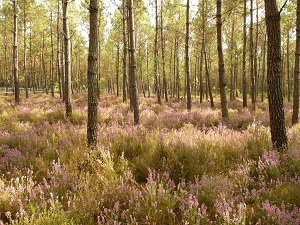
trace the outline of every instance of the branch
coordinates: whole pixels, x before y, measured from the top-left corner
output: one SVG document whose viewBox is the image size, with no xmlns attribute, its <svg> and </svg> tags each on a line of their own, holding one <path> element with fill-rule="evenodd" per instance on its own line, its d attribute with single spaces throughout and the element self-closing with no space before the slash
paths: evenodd
<svg viewBox="0 0 300 225">
<path fill-rule="evenodd" d="M 288 0 L 286 0 L 282 7 L 281 8 L 279 12 L 280 15 L 286 5 Z"/>
</svg>

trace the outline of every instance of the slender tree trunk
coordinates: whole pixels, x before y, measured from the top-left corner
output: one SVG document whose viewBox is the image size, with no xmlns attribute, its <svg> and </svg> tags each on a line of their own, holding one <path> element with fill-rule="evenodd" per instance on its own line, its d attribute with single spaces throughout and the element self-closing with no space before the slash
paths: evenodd
<svg viewBox="0 0 300 225">
<path fill-rule="evenodd" d="M 256 106 L 257 98 L 258 89 L 259 81 L 259 74 L 258 57 L 258 48 L 259 30 L 259 10 L 258 0 L 256 0 L 256 27 L 255 40 L 254 57 L 254 73 L 255 85 L 255 89 L 254 96 L 255 104 Z"/>
<path fill-rule="evenodd" d="M 13 64 L 14 82 L 14 86 L 15 104 L 19 104 L 20 102 L 20 90 L 19 83 L 18 66 L 18 37 L 17 39 L 18 33 L 17 35 L 18 29 L 17 25 L 18 21 L 17 4 L 17 0 L 13 0 L 14 16 L 14 35 L 13 54 Z"/>
<path fill-rule="evenodd" d="M 158 104 L 161 104 L 161 97 L 160 84 L 160 80 L 158 72 L 158 5 L 157 0 L 155 0 L 155 37 L 154 54 L 154 73 L 156 89 L 157 98 Z"/>
<path fill-rule="evenodd" d="M 127 45 L 126 30 L 127 8 L 126 4 L 126 0 L 123 0 L 123 20 L 122 18 L 123 26 L 123 102 L 126 102 L 127 100 L 127 90 L 126 86 L 127 82 Z"/>
<path fill-rule="evenodd" d="M 189 0 L 187 0 L 186 11 L 186 31 L 185 50 L 185 66 L 186 78 L 187 102 L 187 110 L 189 110 L 190 111 L 192 106 L 191 89 L 191 85 L 190 68 L 189 49 L 189 43 L 190 35 L 189 37 L 190 30 L 189 13 L 190 9 L 190 5 Z"/>
<path fill-rule="evenodd" d="M 176 39 L 176 82 L 177 98 L 179 101 L 180 97 L 180 88 L 181 90 L 180 84 L 180 80 L 179 65 L 179 42 L 177 37 Z"/>
<path fill-rule="evenodd" d="M 164 93 L 165 101 L 168 102 L 168 98 L 167 85 L 166 75 L 165 66 L 165 43 L 163 29 L 163 12 L 162 14 L 163 6 L 163 0 L 161 0 L 161 25 L 160 29 L 161 33 L 161 43 L 162 59 L 162 68 L 163 78 L 163 82 L 164 90 L 163 88 Z"/>
<path fill-rule="evenodd" d="M 271 135 L 273 147 L 279 151 L 283 150 L 283 149 L 288 147 L 288 141 L 286 133 L 285 122 L 285 118 L 284 114 L 283 103 L 281 79 L 281 40 L 280 19 L 280 15 L 277 6 L 276 0 L 265 0 L 265 7 L 268 47 L 267 75 L 269 105 L 270 121 Z"/>
<path fill-rule="evenodd" d="M 288 102 L 292 101 L 291 100 L 291 88 L 290 73 L 290 56 L 289 58 L 290 50 L 290 33 L 288 30 L 287 37 L 287 56 L 286 60 L 287 58 L 286 64 L 287 62 L 287 78 L 288 88 L 287 93 L 288 91 L 287 95 L 288 93 Z"/>
<path fill-rule="evenodd" d="M 235 42 L 234 37 L 235 27 L 234 18 L 231 23 L 231 39 L 230 56 L 230 100 L 233 101 L 234 99 L 234 94 L 235 96 L 234 89 L 234 59 L 233 61 L 234 47 Z"/>
<path fill-rule="evenodd" d="M 255 110 L 256 106 L 255 95 L 256 97 L 255 89 L 256 89 L 254 69 L 254 49 L 253 32 L 253 0 L 250 0 L 250 68 L 251 86 L 251 96 L 253 109 Z"/>
<path fill-rule="evenodd" d="M 89 45 L 88 68 L 88 112 L 87 135 L 87 143 L 89 147 L 95 147 L 97 144 L 97 123 L 98 125 L 97 116 L 97 110 L 98 102 L 97 89 L 98 57 L 98 0 L 90 0 L 90 4 L 89 8 L 90 14 L 90 28 Z"/>
<path fill-rule="evenodd" d="M 267 39 L 266 41 L 267 36 L 266 34 L 264 38 L 263 49 L 263 63 L 262 68 L 263 66 L 262 71 L 262 78 L 261 93 L 261 100 L 263 103 L 264 99 L 264 87 L 266 67 L 266 45 Z"/>
<path fill-rule="evenodd" d="M 119 66 L 120 50 L 119 44 L 118 42 L 117 51 L 116 66 L 116 77 L 117 93 L 117 97 L 119 97 Z"/>
<path fill-rule="evenodd" d="M 50 65 L 51 63 L 50 67 L 51 83 L 51 96 L 54 97 L 54 51 L 53 34 L 53 21 L 52 10 L 51 13 L 51 18 L 50 31 L 51 47 L 51 60 Z"/>
<path fill-rule="evenodd" d="M 64 64 L 65 58 L 65 52 L 64 41 L 63 39 L 64 35 L 62 35 L 61 42 L 60 41 L 61 45 L 61 57 L 60 55 L 61 63 L 60 61 L 61 69 L 61 82 L 62 88 L 63 102 L 66 102 L 65 84 L 65 77 L 66 79 L 65 72 L 65 62 Z"/>
<path fill-rule="evenodd" d="M 132 92 L 132 98 L 129 100 L 133 102 L 134 120 L 134 125 L 138 125 L 139 123 L 139 107 L 138 92 L 136 74 L 136 60 L 135 51 L 134 32 L 135 32 L 134 27 L 134 19 L 133 4 L 133 0 L 128 0 L 128 6 L 129 18 L 128 22 L 129 44 L 129 48 L 130 66 L 129 70 L 130 88 Z"/>
<path fill-rule="evenodd" d="M 294 78 L 294 85 L 293 102 L 293 106 L 292 123 L 293 125 L 297 123 L 298 123 L 299 107 L 299 70 L 300 50 L 300 0 L 297 0 L 297 6 L 296 33 L 296 42 L 295 59 Z"/>
<path fill-rule="evenodd" d="M 61 99 L 63 97 L 62 80 L 61 66 L 60 62 L 61 62 L 60 56 L 61 52 L 60 42 L 60 36 L 61 34 L 59 26 L 60 18 L 60 0 L 57 0 L 57 56 L 56 63 L 57 75 L 59 86 L 59 94 Z"/>
<path fill-rule="evenodd" d="M 65 95 L 66 117 L 71 117 L 72 113 L 71 96 L 71 68 L 70 41 L 70 36 L 68 20 L 68 7 L 69 1 L 67 0 L 62 0 L 63 6 L 63 21 L 64 41 L 64 47 L 65 51 L 64 52 L 65 72 Z"/>
<path fill-rule="evenodd" d="M 147 61 L 147 84 L 148 98 L 150 98 L 150 85 L 149 70 L 149 55 L 148 44 L 147 46 L 146 53 L 147 57 L 146 55 Z"/>
<path fill-rule="evenodd" d="M 246 19 L 247 15 L 246 7 L 247 3 L 247 0 L 244 0 L 244 17 L 243 34 L 243 86 L 243 107 L 246 108 L 247 108 L 247 84 L 246 67 L 246 56 L 247 38 L 247 23 Z"/>
<path fill-rule="evenodd" d="M 26 34 L 27 30 L 26 25 L 26 0 L 24 0 L 23 5 L 23 30 L 24 28 L 23 37 L 24 43 L 23 60 L 23 72 L 24 76 L 25 88 L 26 98 L 30 97 L 29 96 L 28 91 L 28 77 L 26 69 L 27 51 Z"/>
<path fill-rule="evenodd" d="M 227 102 L 226 91 L 225 71 L 223 52 L 222 39 L 222 19 L 221 15 L 222 9 L 222 0 L 217 0 L 217 39 L 218 51 L 219 71 L 219 85 L 220 91 L 221 103 L 222 117 L 225 119 L 229 119 L 228 112 Z"/>
</svg>

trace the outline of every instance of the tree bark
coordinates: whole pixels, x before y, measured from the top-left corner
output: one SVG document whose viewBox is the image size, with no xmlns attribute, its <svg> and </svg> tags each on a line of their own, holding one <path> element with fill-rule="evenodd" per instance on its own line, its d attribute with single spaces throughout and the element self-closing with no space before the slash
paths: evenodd
<svg viewBox="0 0 300 225">
<path fill-rule="evenodd" d="M 90 14 L 90 24 L 89 45 L 88 68 L 88 111 L 87 134 L 87 143 L 89 147 L 95 147 L 97 144 L 97 127 L 98 121 L 97 116 L 98 112 L 97 108 L 98 104 L 97 88 L 98 58 L 98 0 L 90 0 L 90 4 L 89 8 Z"/>
<path fill-rule="evenodd" d="M 71 95 L 71 69 L 70 42 L 70 36 L 68 20 L 68 7 L 69 1 L 67 0 L 62 0 L 63 6 L 63 22 L 64 42 L 64 52 L 65 72 L 65 99 L 66 113 L 66 117 L 70 118 L 72 114 Z"/>
<path fill-rule="evenodd" d="M 293 125 L 297 123 L 298 123 L 299 107 L 299 70 L 300 50 L 300 0 L 297 0 L 297 6 L 296 33 L 296 44 L 295 59 L 294 78 L 294 85 L 293 102 L 293 106 L 292 123 Z"/>
<path fill-rule="evenodd" d="M 18 33 L 18 27 L 17 25 L 18 21 L 17 4 L 17 0 L 13 0 L 14 18 L 14 35 L 13 54 L 13 65 L 14 83 L 14 88 L 15 104 L 19 104 L 20 102 L 20 90 L 19 83 L 18 64 Z"/>
<path fill-rule="evenodd" d="M 190 5 L 189 0 L 187 0 L 186 11 L 186 28 L 185 53 L 185 64 L 186 80 L 187 98 L 187 110 L 189 110 L 190 111 L 192 106 L 191 89 L 191 85 L 190 68 L 189 49 L 189 43 L 190 35 L 189 37 L 190 30 L 189 13 L 190 9 Z"/>
<path fill-rule="evenodd" d="M 60 0 L 58 0 L 57 3 L 57 29 L 56 27 L 57 33 L 57 50 L 56 61 L 57 77 L 59 85 L 59 94 L 61 99 L 63 97 L 62 82 L 61 66 L 60 61 L 60 54 L 61 49 L 60 44 L 60 36 L 61 34 L 59 26 L 60 14 Z"/>
<path fill-rule="evenodd" d="M 283 150 L 283 149 L 288 147 L 288 141 L 286 133 L 285 123 L 285 119 L 283 105 L 283 101 L 281 79 L 281 40 L 280 19 L 280 15 L 277 6 L 276 0 L 265 0 L 265 11 L 267 32 L 268 46 L 268 50 L 267 73 L 268 93 L 271 135 L 273 147 L 279 151 Z"/>
<path fill-rule="evenodd" d="M 162 66 L 163 80 L 163 84 L 164 90 L 163 88 L 164 93 L 165 101 L 168 102 L 168 98 L 167 85 L 166 75 L 165 66 L 165 42 L 163 30 L 163 12 L 162 14 L 163 6 L 163 0 L 161 0 L 161 25 L 160 29 L 161 33 L 161 43 L 162 59 Z"/>
<path fill-rule="evenodd" d="M 255 110 L 256 106 L 256 86 L 254 70 L 254 49 L 253 32 L 253 0 L 251 0 L 250 3 L 250 69 L 251 87 L 251 96 L 253 109 Z"/>
<path fill-rule="evenodd" d="M 51 52 L 51 57 L 50 68 L 51 84 L 51 96 L 54 97 L 54 51 L 53 34 L 53 19 L 52 10 L 51 13 L 51 17 L 50 30 Z"/>
<path fill-rule="evenodd" d="M 247 14 L 246 8 L 247 10 L 246 4 L 247 6 L 247 0 L 244 0 L 244 16 L 243 33 L 243 86 L 242 84 L 243 90 L 243 107 L 246 108 L 247 108 L 247 83 L 246 66 L 246 56 L 247 38 L 247 32 L 246 28 L 247 24 L 246 18 Z"/>
<path fill-rule="evenodd" d="M 288 88 L 287 92 L 288 102 L 292 101 L 291 100 L 291 84 L 290 77 L 291 79 L 290 70 L 290 55 L 289 57 L 290 53 L 290 31 L 288 31 L 287 36 L 287 54 L 286 52 L 287 56 L 286 60 L 287 66 L 287 82 Z"/>
<path fill-rule="evenodd" d="M 118 42 L 117 51 L 116 66 L 116 79 L 117 97 L 119 97 L 119 63 L 120 59 L 119 61 L 120 55 L 120 47 Z"/>
<path fill-rule="evenodd" d="M 217 0 L 217 44 L 218 52 L 219 80 L 219 84 L 221 101 L 221 105 L 222 117 L 225 119 L 229 119 L 228 112 L 227 102 L 226 91 L 225 71 L 224 60 L 223 52 L 222 39 L 222 19 L 221 15 L 222 9 L 222 0 Z"/>
<path fill-rule="evenodd" d="M 127 13 L 126 0 L 123 0 L 123 14 L 122 12 L 123 16 L 122 20 L 123 28 L 123 102 L 126 102 L 127 100 L 127 87 L 126 89 L 127 83 L 127 46 L 126 29 L 126 23 Z"/>
<path fill-rule="evenodd" d="M 26 34 L 27 30 L 26 25 L 26 0 L 24 0 L 23 5 L 23 30 L 24 28 L 23 37 L 24 43 L 23 60 L 23 70 L 25 86 L 25 95 L 27 99 L 29 97 L 28 90 L 28 77 L 26 67 L 27 67 L 26 63 L 27 57 L 27 51 Z"/>
<path fill-rule="evenodd" d="M 161 104 L 161 95 L 160 84 L 160 80 L 158 72 L 158 5 L 157 0 L 155 0 L 155 37 L 154 54 L 154 73 L 156 89 L 157 98 L 158 104 Z"/>
<path fill-rule="evenodd" d="M 129 54 L 130 60 L 129 77 L 130 83 L 129 81 L 131 92 L 132 90 L 132 98 L 129 100 L 132 101 L 134 116 L 134 125 L 138 125 L 139 123 L 139 107 L 138 92 L 136 74 L 136 61 L 135 50 L 134 31 L 135 33 L 134 26 L 134 19 L 133 4 L 133 0 L 128 0 L 128 12 L 129 18 L 128 23 L 129 43 Z"/>
</svg>

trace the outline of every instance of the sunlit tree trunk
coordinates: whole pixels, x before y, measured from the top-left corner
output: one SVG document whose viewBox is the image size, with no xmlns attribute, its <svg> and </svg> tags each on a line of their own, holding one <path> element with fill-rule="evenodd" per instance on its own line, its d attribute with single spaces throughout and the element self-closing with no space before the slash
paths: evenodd
<svg viewBox="0 0 300 225">
<path fill-rule="evenodd" d="M 161 95 L 160 84 L 160 80 L 158 72 L 158 28 L 158 5 L 157 0 L 155 0 L 155 32 L 154 55 L 154 72 L 155 82 L 155 86 L 157 97 L 158 104 L 161 104 Z"/>
<path fill-rule="evenodd" d="M 129 100 L 132 101 L 134 116 L 134 125 L 138 125 L 139 123 L 139 109 L 138 90 L 137 86 L 136 69 L 135 43 L 134 36 L 134 31 L 135 33 L 134 26 L 134 19 L 133 4 L 133 0 L 128 0 L 128 16 L 129 14 L 128 23 L 129 43 L 129 53 L 130 61 L 129 59 L 130 64 L 129 71 L 130 88 L 132 92 L 132 98 Z"/>
<path fill-rule="evenodd" d="M 287 66 L 287 82 L 288 88 L 287 92 L 288 102 L 292 101 L 291 100 L 291 81 L 290 76 L 291 78 L 290 71 L 290 55 L 289 57 L 290 53 L 290 33 L 288 30 L 287 37 L 287 53 L 286 51 L 287 56 L 286 60 Z"/>
<path fill-rule="evenodd" d="M 162 65 L 163 81 L 163 89 L 164 93 L 165 101 L 168 102 L 168 98 L 167 85 L 166 75 L 165 66 L 165 42 L 163 30 L 163 12 L 162 14 L 163 6 L 163 1 L 161 0 L 161 25 L 160 29 L 161 33 L 161 43 L 162 59 Z"/>
<path fill-rule="evenodd" d="M 266 41 L 267 35 L 265 35 L 264 40 L 263 47 L 262 51 L 263 49 L 263 58 L 262 73 L 262 77 L 261 92 L 261 100 L 263 103 L 264 99 L 265 80 L 266 64 L 266 45 L 267 39 Z"/>
<path fill-rule="evenodd" d="M 87 135 L 87 143 L 89 147 L 95 147 L 97 144 L 97 123 L 98 125 L 97 116 L 97 110 L 98 102 L 97 89 L 98 57 L 98 0 L 90 0 L 90 4 L 89 8 L 90 14 L 90 27 L 89 44 L 88 67 L 88 112 Z"/>
<path fill-rule="evenodd" d="M 63 97 L 62 82 L 61 66 L 60 61 L 61 60 L 60 57 L 61 52 L 60 41 L 60 36 L 61 34 L 59 26 L 60 18 L 60 0 L 57 0 L 57 29 L 56 27 L 57 35 L 57 44 L 56 67 L 57 76 L 59 87 L 59 94 L 61 99 Z"/>
<path fill-rule="evenodd" d="M 218 52 L 219 80 L 220 95 L 221 99 L 221 104 L 222 116 L 225 120 L 229 118 L 228 113 L 227 101 L 226 92 L 225 72 L 224 59 L 223 52 L 222 33 L 222 18 L 221 14 L 222 10 L 222 0 L 217 0 L 217 44 Z"/>
<path fill-rule="evenodd" d="M 67 0 L 62 0 L 63 6 L 63 22 L 64 42 L 64 52 L 65 72 L 65 99 L 66 113 L 66 117 L 71 117 L 72 113 L 71 96 L 71 55 L 70 50 L 71 52 L 70 45 L 70 36 L 68 20 L 68 7 L 69 1 Z"/>
<path fill-rule="evenodd" d="M 235 40 L 234 39 L 235 25 L 234 17 L 231 23 L 231 39 L 230 56 L 230 100 L 233 101 L 235 97 L 234 88 L 234 58 L 233 56 L 234 52 L 234 48 Z"/>
<path fill-rule="evenodd" d="M 280 14 L 278 10 L 276 0 L 265 0 L 265 7 L 267 34 L 268 45 L 267 76 L 268 89 L 269 107 L 270 121 L 271 135 L 273 147 L 279 151 L 283 149 L 288 147 L 288 141 L 286 133 L 285 122 L 285 118 L 283 106 L 283 101 L 281 79 L 281 41 L 280 18 Z"/>
<path fill-rule="evenodd" d="M 50 32 L 51 49 L 51 57 L 50 68 L 51 84 L 51 96 L 54 97 L 54 51 L 53 34 L 53 19 L 52 12 L 51 10 L 51 15 Z"/>
<path fill-rule="evenodd" d="M 17 24 L 18 20 L 17 3 L 17 0 L 13 0 L 14 18 L 14 33 L 13 52 L 13 65 L 14 83 L 14 89 L 15 103 L 18 104 L 20 103 L 20 90 L 19 84 L 18 65 L 18 37 L 17 39 L 18 33 L 18 28 Z"/>
<path fill-rule="evenodd" d="M 190 9 L 190 5 L 189 0 L 187 0 L 186 11 L 186 28 L 185 53 L 185 63 L 186 81 L 187 99 L 187 110 L 191 110 L 192 105 L 191 86 L 190 68 L 189 49 L 189 43 L 190 35 L 189 37 L 190 30 L 189 13 Z"/>
<path fill-rule="evenodd" d="M 26 0 L 24 0 L 23 5 L 23 37 L 24 43 L 23 60 L 23 71 L 25 86 L 25 95 L 27 99 L 29 97 L 28 92 L 28 77 L 26 67 L 27 67 L 26 63 L 27 57 L 26 33 L 27 32 L 26 23 Z"/>
<path fill-rule="evenodd" d="M 117 97 L 119 97 L 119 65 L 120 51 L 120 47 L 118 42 L 117 50 L 116 65 L 116 79 Z"/>
<path fill-rule="evenodd" d="M 243 91 L 243 107 L 246 108 L 247 108 L 247 84 L 246 67 L 246 57 L 247 39 L 247 23 L 246 19 L 247 13 L 246 8 L 247 10 L 247 0 L 244 0 L 244 13 L 243 18 L 244 16 L 243 33 L 243 83 L 242 87 Z"/>
<path fill-rule="evenodd" d="M 127 64 L 127 46 L 126 29 L 126 25 L 127 11 L 126 0 L 123 0 L 123 17 L 122 21 L 123 25 L 123 102 L 126 102 L 127 100 Z"/>
<path fill-rule="evenodd" d="M 294 84 L 293 103 L 293 107 L 292 124 L 294 124 L 298 123 L 299 105 L 299 70 L 300 50 L 300 0 L 297 0 L 297 6 L 296 33 L 296 42 L 295 59 L 294 78 Z"/>
<path fill-rule="evenodd" d="M 256 99 L 255 101 L 256 95 L 256 87 L 254 69 L 254 49 L 253 32 L 253 0 L 251 0 L 250 3 L 250 35 L 249 33 L 250 39 L 250 69 L 251 87 L 251 96 L 253 109 L 255 109 L 256 103 Z"/>
</svg>

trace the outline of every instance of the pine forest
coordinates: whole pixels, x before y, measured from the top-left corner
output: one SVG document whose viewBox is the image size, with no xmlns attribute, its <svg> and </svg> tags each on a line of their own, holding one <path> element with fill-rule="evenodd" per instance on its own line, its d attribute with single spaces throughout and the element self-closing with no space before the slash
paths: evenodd
<svg viewBox="0 0 300 225">
<path fill-rule="evenodd" d="M 0 0 L 0 225 L 209 225 L 300 225 L 300 135 L 299 112 L 300 39 L 300 0 L 48 0 Z"/>
</svg>

